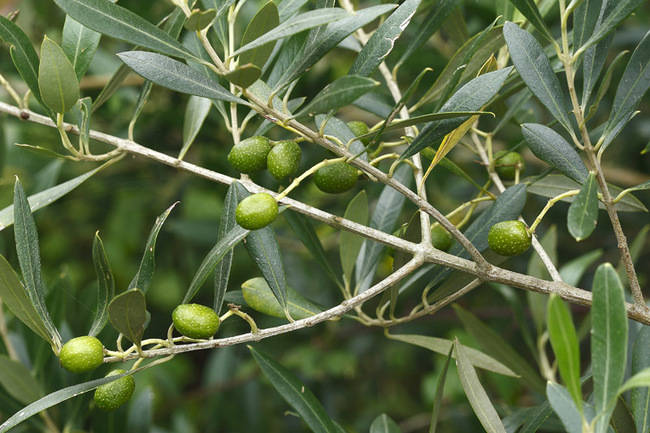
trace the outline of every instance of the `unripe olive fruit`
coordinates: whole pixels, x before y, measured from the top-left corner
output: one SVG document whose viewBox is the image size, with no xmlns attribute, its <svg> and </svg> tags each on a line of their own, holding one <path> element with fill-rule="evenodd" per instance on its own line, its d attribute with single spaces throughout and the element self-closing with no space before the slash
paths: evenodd
<svg viewBox="0 0 650 433">
<path fill-rule="evenodd" d="M 435 224 L 431 229 L 431 237 L 432 245 L 436 248 L 442 251 L 447 251 L 451 246 L 453 240 L 451 234 L 444 228 L 440 224 Z"/>
<path fill-rule="evenodd" d="M 271 175 L 278 180 L 292 176 L 296 173 L 299 167 L 301 158 L 301 148 L 296 142 L 292 140 L 280 141 L 275 144 L 267 156 L 267 166 Z"/>
<path fill-rule="evenodd" d="M 116 409 L 128 401 L 132 396 L 135 389 L 135 381 L 132 375 L 127 375 L 106 384 L 99 386 L 95 391 L 93 398 L 96 406 L 101 409 L 107 411 Z M 126 371 L 122 369 L 117 369 L 109 372 L 106 377 L 124 374 Z"/>
<path fill-rule="evenodd" d="M 495 161 L 495 170 L 500 177 L 505 180 L 511 180 L 515 179 L 517 168 L 521 174 L 526 166 L 521 155 L 516 152 L 501 152 L 496 155 L 497 157 Z"/>
<path fill-rule="evenodd" d="M 104 356 L 102 343 L 97 338 L 90 336 L 82 336 L 71 339 L 63 345 L 59 354 L 59 359 L 62 366 L 69 371 L 76 373 L 83 373 L 94 369 L 103 363 Z"/>
<path fill-rule="evenodd" d="M 328 193 L 342 193 L 354 187 L 358 178 L 358 173 L 357 169 L 348 164 L 341 161 L 333 163 L 318 169 L 314 176 L 314 181 L 317 187 L 322 191 Z"/>
<path fill-rule="evenodd" d="M 244 198 L 237 206 L 235 215 L 237 224 L 248 230 L 256 230 L 264 227 L 274 221 L 278 214 L 278 204 L 274 197 L 266 193 L 257 193 Z"/>
<path fill-rule="evenodd" d="M 249 174 L 266 168 L 267 155 L 271 149 L 271 145 L 268 138 L 261 136 L 254 136 L 241 141 L 232 148 L 228 155 L 228 161 L 234 168 L 243 173 Z"/>
<path fill-rule="evenodd" d="M 361 121 L 351 121 L 347 123 L 348 128 L 351 130 L 355 137 L 358 137 L 367 134 L 369 131 L 369 127 L 365 122 Z M 370 137 L 365 138 L 360 140 L 365 146 L 369 143 Z"/>
<path fill-rule="evenodd" d="M 490 248 L 495 252 L 503 256 L 514 256 L 522 254 L 530 248 L 531 244 L 531 235 L 524 224 L 520 221 L 511 220 L 513 221 L 505 221 L 494 224 L 490 229 L 488 236 L 488 243 Z"/>
<path fill-rule="evenodd" d="M 172 316 L 174 327 L 184 336 L 195 339 L 207 339 L 213 336 L 218 330 L 220 323 L 219 317 L 213 309 L 203 305 L 197 304 L 181 304 L 174 309 Z"/>
</svg>

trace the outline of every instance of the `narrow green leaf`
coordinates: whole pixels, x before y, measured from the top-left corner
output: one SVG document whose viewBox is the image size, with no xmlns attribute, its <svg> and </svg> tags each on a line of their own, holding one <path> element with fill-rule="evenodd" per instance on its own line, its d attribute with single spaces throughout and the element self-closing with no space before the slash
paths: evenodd
<svg viewBox="0 0 650 433">
<path fill-rule="evenodd" d="M 601 10 L 603 0 L 582 0 L 573 13 L 573 45 L 574 49 L 580 48 L 583 44 L 592 34 L 598 22 Z"/>
<path fill-rule="evenodd" d="M 90 171 L 65 182 L 32 195 L 27 198 L 32 212 L 47 206 L 72 191 L 93 175 L 107 165 L 103 165 Z M 10 205 L 0 211 L 0 231 L 10 226 L 14 223 L 14 206 Z"/>
<path fill-rule="evenodd" d="M 143 336 L 147 315 L 145 295 L 139 288 L 130 289 L 115 297 L 110 303 L 108 307 L 109 320 L 114 328 L 137 346 L 139 346 Z"/>
<path fill-rule="evenodd" d="M 98 231 L 94 238 L 92 252 L 93 261 L 98 282 L 97 305 L 96 307 L 95 316 L 88 335 L 95 336 L 99 334 L 106 324 L 108 320 L 108 304 L 114 296 L 115 290 L 115 283 L 114 279 L 103 244 Z"/>
<path fill-rule="evenodd" d="M 582 413 L 582 396 L 580 380 L 580 358 L 579 347 L 575 329 L 569 309 L 559 296 L 552 294 L 549 300 L 547 311 L 547 323 L 549 336 L 552 348 L 556 358 L 561 377 L 566 385 L 573 400 Z"/>
<path fill-rule="evenodd" d="M 458 5 L 457 0 L 438 0 L 433 8 L 432 7 L 415 34 L 415 37 L 409 39 L 409 44 L 397 63 L 395 68 L 399 68 L 403 64 L 424 44 L 435 34 L 448 16 Z"/>
<path fill-rule="evenodd" d="M 152 385 L 148 384 L 143 390 L 138 390 L 138 392 L 135 396 L 129 403 L 128 412 L 126 416 L 126 426 L 125 431 L 132 433 L 151 433 L 152 431 L 155 396 Z"/>
<path fill-rule="evenodd" d="M 526 422 L 523 425 L 519 433 L 534 433 L 538 431 L 543 425 L 546 420 L 553 414 L 553 410 L 547 400 L 546 402 L 536 407 L 534 411 L 528 414 Z"/>
<path fill-rule="evenodd" d="M 630 403 L 632 412 L 634 416 L 636 427 L 638 433 L 647 433 L 650 429 L 650 388 L 637 387 L 630 391 Z M 650 368 L 650 326 L 642 326 L 637 334 L 632 353 L 631 374 L 634 375 Z"/>
<path fill-rule="evenodd" d="M 575 200 L 571 204 L 568 211 L 567 218 L 568 229 L 571 235 L 579 242 L 589 237 L 596 227 L 598 219 L 598 186 L 596 180 L 595 175 L 592 171 L 587 178 Z"/>
<path fill-rule="evenodd" d="M 361 96 L 380 84 L 372 79 L 356 75 L 346 75 L 328 84 L 303 108 L 295 115 L 298 117 L 308 114 L 325 113 L 351 104 Z"/>
<path fill-rule="evenodd" d="M 646 388 L 650 387 L 650 367 L 639 372 L 627 380 L 619 390 L 619 395 L 629 390 L 636 388 Z"/>
<path fill-rule="evenodd" d="M 241 66 L 238 66 L 235 70 L 231 71 L 224 75 L 224 79 L 225 78 L 232 83 L 243 88 L 247 88 L 258 80 L 262 73 L 262 70 L 257 66 L 253 64 L 249 63 Z"/>
<path fill-rule="evenodd" d="M 377 417 L 372 423 L 369 430 L 369 433 L 401 433 L 401 430 L 397 424 L 390 417 L 385 414 L 382 414 Z"/>
<path fill-rule="evenodd" d="M 444 100 L 443 96 L 448 94 L 454 90 L 459 83 L 464 83 L 476 77 L 477 74 L 485 62 L 497 51 L 504 45 L 502 26 L 494 27 L 492 24 L 485 29 L 472 37 L 463 44 L 454 54 L 435 81 L 433 85 L 429 88 L 421 100 L 425 102 L 434 100 L 438 100 L 440 105 Z M 453 3 L 452 10 L 457 6 L 457 2 Z"/>
<path fill-rule="evenodd" d="M 581 184 L 565 176 L 561 175 L 552 174 L 538 180 L 528 186 L 528 191 L 534 194 L 551 198 L 568 191 L 581 188 Z M 620 212 L 648 212 L 648 210 L 641 201 L 631 194 L 626 194 L 616 205 L 616 209 Z M 613 196 L 617 196 L 623 189 L 614 185 L 608 184 L 608 188 Z M 576 197 L 569 197 L 562 200 L 564 202 L 573 202 Z M 604 205 L 599 202 L 599 208 L 604 210 Z"/>
<path fill-rule="evenodd" d="M 606 131 L 610 131 L 626 117 L 630 113 L 634 112 L 638 104 L 650 86 L 650 31 L 648 31 L 635 49 L 628 63 L 619 83 L 614 100 L 609 120 L 606 127 Z"/>
<path fill-rule="evenodd" d="M 591 36 L 583 45 L 579 50 L 583 50 L 598 42 L 616 28 L 620 22 L 621 22 L 635 10 L 638 6 L 642 4 L 644 0 L 619 0 L 610 4 L 614 6 L 608 11 L 608 13 L 598 25 Z"/>
<path fill-rule="evenodd" d="M 101 34 L 87 28 L 69 16 L 66 16 L 63 29 L 62 40 L 62 48 L 73 65 L 76 75 L 79 80 L 84 76 L 95 54 L 101 38 Z"/>
<path fill-rule="evenodd" d="M 343 230 L 340 235 L 339 244 L 340 260 L 345 280 L 350 284 L 355 263 L 364 240 L 361 236 Z M 361 190 L 348 204 L 343 218 L 345 218 L 364 225 L 368 224 L 368 218 L 369 212 L 367 195 L 365 190 Z"/>
<path fill-rule="evenodd" d="M 585 254 L 564 264 L 564 265 L 558 269 L 563 281 L 572 286 L 578 286 L 582 277 L 591 265 L 602 256 L 603 252 L 602 250 L 596 250 Z"/>
<path fill-rule="evenodd" d="M 556 383 L 547 382 L 546 394 L 549 402 L 554 411 L 560 419 L 566 429 L 567 433 L 583 433 L 581 409 L 579 410 L 571 395 L 566 388 Z"/>
<path fill-rule="evenodd" d="M 46 341 L 51 344 L 52 341 L 44 322 L 29 298 L 26 289 L 20 281 L 17 274 L 4 257 L 0 254 L 0 297 L 9 310 L 21 321 Z"/>
<path fill-rule="evenodd" d="M 513 68 L 510 67 L 481 75 L 470 81 L 453 94 L 438 112 L 480 111 L 498 92 Z M 415 154 L 428 146 L 437 146 L 444 137 L 463 123 L 468 117 L 457 118 L 435 121 L 428 124 L 402 154 L 400 158 L 405 159 Z"/>
<path fill-rule="evenodd" d="M 281 23 L 285 21 L 292 16 L 306 4 L 308 0 L 284 0 L 279 3 L 278 8 Z"/>
<path fill-rule="evenodd" d="M 209 99 L 192 95 L 189 99 L 186 107 L 183 124 L 183 145 L 178 157 L 179 159 L 183 159 L 193 143 L 202 127 L 209 113 L 212 106 L 212 102 Z"/>
<path fill-rule="evenodd" d="M 437 429 L 438 418 L 442 405 L 442 401 L 444 393 L 444 388 L 449 365 L 452 358 L 453 346 L 452 346 L 447 357 L 444 365 L 442 370 L 439 375 L 437 380 L 430 424 L 429 433 L 435 433 Z"/>
<path fill-rule="evenodd" d="M 18 72 L 38 101 L 42 101 L 38 81 L 39 58 L 27 35 L 15 24 L 4 16 L 0 16 L 0 38 L 10 45 L 10 53 L 14 64 Z"/>
<path fill-rule="evenodd" d="M 522 132 L 530 148 L 536 156 L 554 167 L 567 176 L 582 184 L 586 181 L 588 173 L 586 168 L 580 157 L 570 144 L 559 134 L 552 129 L 544 125 L 532 123 L 526 123 L 521 126 Z"/>
<path fill-rule="evenodd" d="M 0 355 L 0 383 L 6 392 L 21 403 L 26 405 L 38 399 L 43 396 L 42 386 L 38 383 L 29 370 L 23 364 L 4 355 Z"/>
<path fill-rule="evenodd" d="M 327 53 L 334 48 L 349 35 L 358 29 L 368 24 L 381 15 L 395 8 L 395 4 L 384 4 L 370 7 L 356 11 L 354 15 L 341 18 L 337 18 L 329 24 L 319 33 L 319 37 L 307 40 L 300 53 L 293 57 L 292 61 L 284 70 L 275 87 L 280 88 L 290 83 L 305 72 Z"/>
<path fill-rule="evenodd" d="M 516 7 L 537 29 L 549 42 L 555 41 L 552 35 L 544 22 L 543 18 L 534 0 L 510 0 Z"/>
<path fill-rule="evenodd" d="M 609 64 L 598 88 L 595 98 L 590 102 L 591 91 L 595 88 L 596 82 L 600 74 L 600 70 L 594 71 L 588 76 L 586 72 L 584 73 L 583 84 L 583 92 L 582 103 L 585 108 L 589 105 L 586 116 L 590 118 L 593 113 L 595 113 L 610 87 L 614 73 L 617 69 L 619 64 L 630 51 L 625 50 L 618 53 L 616 57 Z M 599 66 L 594 59 L 601 59 L 603 62 L 603 68 L 607 56 L 603 53 L 605 50 L 601 49 L 601 45 L 611 42 L 612 38 L 607 38 L 585 52 L 585 57 L 583 70 L 589 66 L 587 64 L 590 57 L 595 57 L 591 64 L 595 67 Z"/>
<path fill-rule="evenodd" d="M 159 216 L 157 218 L 147 240 L 141 261 L 138 270 L 127 288 L 129 289 L 137 288 L 146 294 L 152 279 L 155 267 L 155 248 L 158 235 L 164 223 L 174 207 L 179 203 L 175 202 Z"/>
<path fill-rule="evenodd" d="M 251 233 L 237 225 L 221 238 L 208 253 L 199 267 L 181 303 L 185 304 L 191 301 L 210 275 L 215 269 L 217 265 L 234 247 Z"/>
<path fill-rule="evenodd" d="M 464 328 L 473 336 L 485 353 L 501 362 L 521 377 L 524 382 L 533 389 L 543 393 L 544 388 L 544 384 L 539 375 L 530 365 L 527 361 L 522 358 L 512 346 L 499 335 L 482 322 L 470 312 L 455 304 L 453 306 L 456 313 L 463 324 Z"/>
<path fill-rule="evenodd" d="M 420 335 L 394 334 L 387 334 L 388 338 L 424 348 L 437 353 L 447 356 L 454 346 L 454 342 L 450 340 L 439 338 Z M 472 365 L 479 368 L 506 376 L 517 377 L 517 374 L 497 360 L 480 351 L 468 347 L 464 347 L 466 356 Z M 451 356 L 456 359 L 455 351 Z"/>
<path fill-rule="evenodd" d="M 44 104 L 50 109 L 57 113 L 65 113 L 76 104 L 80 97 L 79 90 L 79 83 L 74 69 L 64 52 L 54 41 L 45 36 L 41 46 L 41 58 L 39 67 L 38 82 L 41 96 Z"/>
<path fill-rule="evenodd" d="M 252 355 L 265 376 L 271 383 L 276 390 L 300 415 L 305 422 L 314 433 L 338 433 L 338 431 L 330 417 L 329 417 L 320 403 L 308 388 L 303 385 L 298 378 L 267 355 L 260 352 L 249 346 Z"/>
<path fill-rule="evenodd" d="M 371 227 L 385 232 L 390 233 L 395 229 L 405 201 L 405 197 L 390 186 L 385 186 L 380 195 L 375 208 L 372 214 L 370 222 Z M 362 293 L 370 287 L 382 254 L 385 250 L 386 246 L 377 242 L 368 240 L 364 240 L 360 251 L 356 261 L 355 271 L 356 291 Z M 408 187 L 410 185 L 413 178 L 411 167 L 406 164 L 402 164 L 395 172 L 393 178 Z"/>
<path fill-rule="evenodd" d="M 336 273 L 330 264 L 323 247 L 309 219 L 301 214 L 290 210 L 286 210 L 283 215 L 296 235 L 310 252 L 312 256 L 325 272 L 326 274 L 335 284 L 340 285 L 340 280 Z"/>
<path fill-rule="evenodd" d="M 460 381 L 472 408 L 487 433 L 507 433 L 504 426 L 482 385 L 465 349 L 456 339 L 454 345 L 454 349 L 457 355 L 456 362 Z"/>
<path fill-rule="evenodd" d="M 566 93 L 562 88 L 559 81 L 551 67 L 550 63 L 541 46 L 532 35 L 512 22 L 507 22 L 503 29 L 503 34 L 509 49 L 512 60 L 520 75 L 527 86 L 567 131 L 572 131 L 572 124 L 569 118 L 569 109 L 565 97 Z"/>
<path fill-rule="evenodd" d="M 138 74 L 157 84 L 175 91 L 208 98 L 215 100 L 221 100 L 245 105 L 249 105 L 246 101 L 233 95 L 215 81 L 209 80 L 200 73 L 185 64 L 159 54 L 141 51 L 130 51 L 128 52 L 118 53 L 118 57 Z"/>
<path fill-rule="evenodd" d="M 179 57 L 197 61 L 196 57 L 171 36 L 151 23 L 125 8 L 105 0 L 54 0 L 56 4 L 74 19 L 90 29 L 109 36 L 118 39 L 172 56 Z"/>
<path fill-rule="evenodd" d="M 30 208 L 20 181 L 16 178 L 14 189 L 14 218 L 15 224 L 14 231 L 17 254 L 26 290 L 32 304 L 39 315 L 49 335 L 48 339 L 55 348 L 59 349 L 61 345 L 61 337 L 49 314 L 45 301 L 46 288 L 41 275 L 41 266 L 38 235 L 35 223 Z"/>
<path fill-rule="evenodd" d="M 273 26 L 269 26 L 271 30 L 267 31 L 260 35 L 257 31 L 251 34 L 250 42 L 242 40 L 242 46 L 231 55 L 237 55 L 259 47 L 264 47 L 269 43 L 301 32 L 312 28 L 317 27 L 336 21 L 342 20 L 350 16 L 345 10 L 338 8 L 324 8 L 308 11 L 291 18 L 279 25 Z M 260 66 L 264 66 L 248 60 L 246 63 L 250 62 Z M 277 16 L 277 8 L 275 12 Z"/>
<path fill-rule="evenodd" d="M 278 8 L 272 0 L 263 5 L 249 23 L 243 35 L 241 45 L 245 46 L 256 39 L 277 27 L 280 23 Z M 239 57 L 239 64 L 242 65 L 250 63 L 262 69 L 272 52 L 275 44 L 273 40 L 265 44 L 259 45 L 255 48 L 242 53 Z"/>
<path fill-rule="evenodd" d="M 228 286 L 234 251 L 231 248 L 216 265 L 214 277 L 214 295 L 213 308 L 219 315 L 221 310 L 224 299 Z M 218 240 L 222 239 L 237 226 L 235 218 L 237 203 L 238 205 L 238 188 L 243 188 L 238 182 L 234 182 L 228 189 L 224 203 L 223 212 L 219 221 L 218 234 Z"/>
<path fill-rule="evenodd" d="M 245 281 L 242 285 L 242 292 L 243 299 L 248 306 L 254 310 L 273 317 L 286 318 L 285 310 L 278 302 L 274 294 L 267 283 L 264 278 L 258 277 Z M 289 313 L 294 320 L 298 320 L 306 318 L 322 312 L 322 309 L 307 299 L 291 287 L 287 287 L 287 305 Z"/>
<path fill-rule="evenodd" d="M 596 424 L 595 433 L 605 433 L 614 407 L 618 389 L 623 381 L 627 364 L 626 357 L 627 352 L 628 324 L 623 287 L 613 266 L 609 262 L 599 266 L 596 272 L 592 289 L 593 297 L 592 310 L 591 353 L 595 408 L 600 417 Z"/>
<path fill-rule="evenodd" d="M 114 375 L 70 386 L 59 390 L 47 395 L 23 408 L 18 412 L 13 415 L 0 425 L 0 433 L 4 433 L 33 416 L 58 404 L 93 390 L 100 386 L 114 381 L 147 367 L 146 366 L 120 375 Z"/>
<path fill-rule="evenodd" d="M 406 0 L 395 10 L 373 34 L 356 58 L 348 73 L 352 75 L 370 76 L 393 49 L 396 41 L 409 24 L 416 10 L 420 4 L 421 0 Z M 436 5 L 436 10 L 441 6 Z"/>
</svg>

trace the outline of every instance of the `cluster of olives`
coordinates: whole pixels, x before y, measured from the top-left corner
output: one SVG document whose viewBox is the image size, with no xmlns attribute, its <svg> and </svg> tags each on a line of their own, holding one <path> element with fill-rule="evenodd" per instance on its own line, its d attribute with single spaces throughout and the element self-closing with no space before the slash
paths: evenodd
<svg viewBox="0 0 650 433">
<path fill-rule="evenodd" d="M 197 304 L 181 304 L 175 308 L 172 314 L 173 325 L 182 335 L 194 339 L 207 339 L 213 336 L 218 330 L 220 323 L 219 317 L 215 311 L 209 307 Z M 62 366 L 69 371 L 75 373 L 83 373 L 93 370 L 101 365 L 104 359 L 104 349 L 102 343 L 94 336 L 80 336 L 72 339 L 65 343 L 59 353 L 59 359 Z M 135 380 L 132 375 L 124 375 L 126 371 L 122 369 L 116 369 L 109 372 L 105 377 L 120 375 L 124 376 L 111 382 L 101 385 L 95 390 L 94 399 L 96 407 L 105 410 L 114 410 L 126 403 L 131 397 L 135 389 Z"/>
</svg>

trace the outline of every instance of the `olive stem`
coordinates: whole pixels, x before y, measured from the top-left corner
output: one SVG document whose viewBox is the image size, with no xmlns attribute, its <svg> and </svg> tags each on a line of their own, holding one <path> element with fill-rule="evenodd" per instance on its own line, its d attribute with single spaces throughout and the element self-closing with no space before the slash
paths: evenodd
<svg viewBox="0 0 650 433">
<path fill-rule="evenodd" d="M 0 84 L 7 92 L 14 101 L 15 101 L 19 108 L 26 108 L 26 107 L 18 94 L 11 84 L 6 80 L 2 74 L 0 74 Z"/>
<path fill-rule="evenodd" d="M 572 197 L 579 194 L 580 190 L 574 189 L 558 195 L 550 199 L 542 210 L 538 215 L 531 226 L 529 227 L 528 231 L 532 234 L 534 233 L 538 225 L 539 225 L 546 214 L 557 202 L 562 200 L 566 198 Z"/>
<path fill-rule="evenodd" d="M 259 330 L 256 323 L 252 317 L 246 313 L 242 311 L 237 308 L 231 308 L 232 314 L 241 318 L 245 320 L 249 325 L 251 329 L 251 333 L 256 335 L 259 331 Z"/>
</svg>

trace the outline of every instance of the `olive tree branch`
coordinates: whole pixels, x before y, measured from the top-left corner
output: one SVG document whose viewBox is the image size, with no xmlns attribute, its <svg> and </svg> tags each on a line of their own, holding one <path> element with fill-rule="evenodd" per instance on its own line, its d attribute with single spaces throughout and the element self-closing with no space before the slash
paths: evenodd
<svg viewBox="0 0 650 433">
<path fill-rule="evenodd" d="M 562 36 L 562 51 L 559 56 L 563 64 L 574 115 L 582 138 L 582 144 L 578 140 L 576 136 L 572 133 L 577 146 L 586 153 L 591 170 L 595 172 L 597 181 L 602 194 L 602 199 L 608 214 L 617 242 L 618 249 L 625 267 L 632 295 L 636 304 L 649 310 L 645 302 L 636 273 L 626 237 L 623 231 L 618 215 L 615 204 L 608 187 L 603 170 L 588 132 L 582 106 L 579 102 L 575 85 L 575 75 L 574 64 L 575 58 L 572 54 L 569 47 L 566 22 L 571 10 L 565 10 L 565 0 L 560 0 L 560 7 L 562 22 L 561 30 Z"/>
<path fill-rule="evenodd" d="M 567 301 L 582 305 L 591 305 L 591 293 L 558 281 L 547 281 L 494 266 L 490 264 L 487 270 L 483 270 L 473 261 L 452 255 L 430 247 L 426 249 L 424 246 L 354 222 L 329 213 L 288 197 L 280 199 L 281 204 L 289 206 L 294 210 L 316 220 L 336 228 L 348 231 L 376 241 L 421 258 L 423 262 L 433 263 L 459 270 L 476 276 L 482 280 L 498 282 L 515 287 L 547 294 L 555 293 Z M 92 130 L 90 130 L 90 138 L 111 145 L 127 153 L 140 156 L 196 175 L 212 181 L 228 185 L 238 181 L 252 192 L 265 192 L 277 197 L 277 193 L 266 189 L 248 180 L 239 180 L 178 159 L 145 147 L 133 141 Z M 54 128 L 56 124 L 48 117 L 1 102 L 0 111 L 20 119 Z M 644 306 L 627 304 L 628 317 L 641 323 L 650 325 L 650 314 Z M 80 133 L 76 125 L 64 123 L 66 131 L 76 134 Z M 368 291 L 360 295 L 365 295 Z"/>
</svg>

